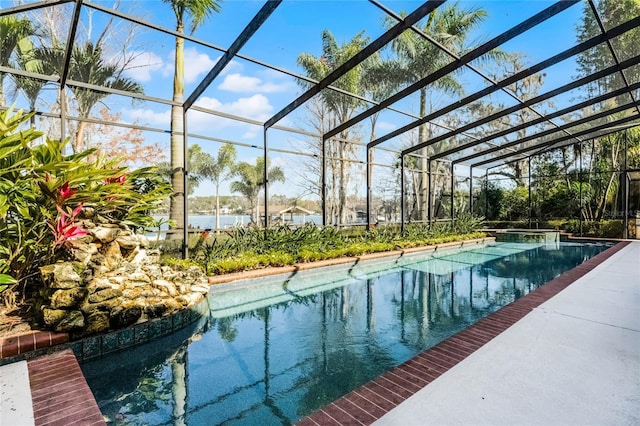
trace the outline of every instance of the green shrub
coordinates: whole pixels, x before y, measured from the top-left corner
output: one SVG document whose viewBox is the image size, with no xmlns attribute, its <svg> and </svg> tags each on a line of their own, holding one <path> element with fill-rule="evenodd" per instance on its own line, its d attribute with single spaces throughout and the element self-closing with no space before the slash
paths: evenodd
<svg viewBox="0 0 640 426">
<path fill-rule="evenodd" d="M 206 265 L 205 271 L 209 274 L 221 274 L 262 268 L 270 266 L 283 266 L 295 264 L 295 258 L 290 254 L 277 251 L 260 254 L 253 252 L 245 252 L 232 257 L 211 262 Z"/>
<path fill-rule="evenodd" d="M 153 219 L 148 213 L 170 194 L 170 187 L 160 176 L 154 168 L 144 168 L 131 171 L 118 166 L 119 160 L 106 160 L 103 156 L 90 161 L 90 157 L 95 156 L 95 150 L 88 150 L 77 154 L 63 155 L 67 141 L 46 140 L 35 143 L 44 134 L 32 128 L 24 128 L 32 116 L 9 110 L 0 112 L 0 242 L 0 273 L 12 276 L 18 283 L 37 282 L 39 266 L 50 263 L 67 255 L 65 248 L 70 240 L 82 237 L 86 232 L 82 227 L 81 219 L 89 218 L 95 222 L 119 222 L 127 224 L 135 229 L 144 229 L 152 224 Z"/>
</svg>

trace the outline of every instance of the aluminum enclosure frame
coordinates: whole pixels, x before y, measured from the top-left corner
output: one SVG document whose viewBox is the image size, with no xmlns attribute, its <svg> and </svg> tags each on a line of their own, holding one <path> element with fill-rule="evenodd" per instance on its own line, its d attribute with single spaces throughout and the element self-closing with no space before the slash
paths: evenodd
<svg viewBox="0 0 640 426">
<path fill-rule="evenodd" d="M 331 90 L 353 97 L 371 105 L 352 118 L 321 135 L 312 135 L 322 139 L 322 183 L 323 225 L 326 221 L 326 142 L 384 109 L 394 111 L 412 118 L 411 122 L 366 144 L 365 156 L 367 185 L 367 225 L 371 223 L 371 150 L 426 123 L 442 127 L 449 131 L 397 152 L 401 170 L 405 169 L 405 156 L 463 134 L 470 140 L 428 157 L 429 187 L 432 161 L 449 160 L 452 168 L 459 164 L 470 167 L 470 187 L 474 186 L 472 169 L 531 158 L 531 151 L 544 150 L 572 143 L 581 143 L 583 139 L 613 131 L 640 125 L 639 81 L 630 81 L 624 71 L 640 63 L 640 46 L 622 61 L 611 40 L 625 32 L 640 28 L 640 15 L 612 28 L 606 29 L 593 0 L 586 0 L 600 30 L 599 35 L 569 48 L 499 82 L 493 81 L 473 66 L 473 61 L 577 4 L 580 0 L 561 0 L 461 56 L 446 49 L 414 26 L 424 17 L 444 4 L 446 0 L 430 0 L 423 3 L 402 20 L 397 13 L 377 0 L 369 0 L 373 5 L 398 22 L 353 57 L 319 82 L 292 71 L 243 55 L 240 51 L 277 7 L 287 7 L 283 0 L 267 0 L 246 27 L 227 48 L 147 22 L 141 19 L 87 0 L 46 0 L 0 9 L 0 17 L 66 4 L 73 4 L 73 13 L 66 43 L 64 70 L 60 76 L 36 74 L 1 66 L 0 73 L 21 75 L 57 84 L 60 95 L 64 96 L 66 87 L 78 87 L 181 107 L 184 114 L 184 151 L 188 148 L 187 113 L 191 109 L 242 121 L 250 119 L 198 107 L 195 103 L 233 58 L 239 58 L 305 82 L 310 87 L 264 123 L 252 122 L 263 127 L 263 145 L 254 147 L 262 150 L 266 166 L 269 152 L 278 150 L 268 146 L 268 130 L 272 128 L 306 134 L 310 132 L 276 124 L 323 90 Z M 221 52 L 223 56 L 209 71 L 182 104 L 169 100 L 114 90 L 68 79 L 68 71 L 82 8 L 93 9 Z M 405 31 L 413 31 L 453 59 L 450 63 L 381 101 L 375 101 L 332 86 L 334 82 L 399 36 Z M 601 44 L 606 45 L 614 61 L 613 65 L 529 99 L 519 99 L 507 87 L 551 66 Z M 463 68 L 471 70 L 490 84 L 486 87 L 423 117 L 397 109 L 394 104 L 443 77 Z M 433 121 L 496 91 L 501 91 L 516 100 L 517 104 L 453 129 Z M 624 86 L 547 114 L 542 114 L 534 108 L 536 104 L 613 74 L 621 75 Z M 465 134 L 473 129 L 524 109 L 532 111 L 538 118 L 483 137 Z M 632 102 L 560 125 L 553 120 L 567 114 L 576 112 L 622 95 L 628 95 Z M 511 133 L 544 124 L 550 125 L 548 129 L 511 142 L 501 143 L 496 142 Z M 68 119 L 95 122 L 100 120 L 70 117 L 65 109 L 60 108 L 61 136 L 66 134 L 65 124 Z M 264 192 L 265 226 L 269 224 L 268 213 L 269 199 L 268 178 L 265 166 L 264 177 Z M 635 108 L 637 113 L 602 124 L 593 124 L 598 120 L 610 118 L 617 113 Z M 188 218 L 185 196 L 183 234 L 183 252 L 186 257 Z M 157 131 L 164 131 L 127 124 L 121 124 L 126 127 Z M 404 227 L 406 213 L 401 202 L 401 223 Z M 401 198 L 404 199 L 404 173 L 401 173 Z M 467 149 L 476 149 L 475 153 L 455 157 Z M 584 125 L 584 129 L 571 132 L 570 127 Z M 558 132 L 563 134 L 549 140 L 544 138 Z M 427 206 L 429 221 L 431 217 L 431 204 L 429 200 Z M 182 172 L 189 173 L 186 159 Z M 48 112 L 37 112 L 43 115 L 54 116 Z M 479 161 L 482 156 L 491 156 Z"/>
</svg>

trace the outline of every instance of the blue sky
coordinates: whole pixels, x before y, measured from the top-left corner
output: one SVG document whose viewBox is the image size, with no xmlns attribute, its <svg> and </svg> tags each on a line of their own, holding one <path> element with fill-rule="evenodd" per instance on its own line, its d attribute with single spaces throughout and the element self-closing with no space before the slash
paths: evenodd
<svg viewBox="0 0 640 426">
<path fill-rule="evenodd" d="M 382 11 L 365 0 L 285 0 L 242 50 L 241 54 L 302 74 L 302 70 L 296 65 L 297 56 L 304 51 L 319 57 L 321 50 L 321 32 L 326 28 L 332 32 L 339 43 L 346 42 L 362 31 L 373 40 L 384 32 Z M 198 104 L 211 109 L 264 122 L 303 92 L 295 79 L 240 59 L 234 59 L 198 100 Z M 124 50 L 117 41 L 112 54 L 130 59 L 128 75 L 141 83 L 147 95 L 170 99 L 172 92 L 174 37 L 137 26 L 134 37 L 130 38 Z M 503 49 L 508 52 L 527 51 L 529 64 L 533 64 L 575 44 L 575 28 L 582 14 L 583 4 L 579 3 L 531 31 L 504 45 Z M 471 1 L 463 0 L 458 2 L 462 7 L 481 8 L 489 12 L 486 21 L 472 38 L 485 42 L 554 3 L 546 0 L 509 1 L 505 0 Z M 221 13 L 214 14 L 193 36 L 227 48 L 261 7 L 264 1 L 244 0 L 228 0 L 221 3 Z M 258 146 L 262 145 L 262 127 L 193 112 L 189 118 L 189 131 L 213 137 Z M 168 129 L 170 108 L 152 102 L 134 103 L 112 96 L 106 100 L 114 112 L 120 112 L 123 120 L 153 127 Z M 189 95 L 221 55 L 218 51 L 186 41 L 185 46 L 185 97 Z M 119 9 L 153 23 L 175 29 L 175 18 L 169 6 L 160 0 L 124 0 Z M 548 71 L 542 93 L 567 82 L 576 74 L 574 61 L 564 61 Z M 287 132 L 271 131 L 269 138 L 270 146 L 293 150 L 299 149 L 302 137 Z M 378 121 L 377 132 L 381 136 L 411 120 L 396 113 L 383 113 Z M 93 10 L 90 21 L 86 12 L 82 16 L 83 30 L 96 37 L 106 21 L 106 14 Z M 422 2 L 397 0 L 383 0 L 382 4 L 395 11 L 413 11 Z M 459 77 L 468 94 L 480 89 L 483 82 L 471 72 L 465 71 Z M 305 109 L 300 108 L 280 123 L 290 127 L 305 127 Z M 416 114 L 417 98 L 414 94 L 398 104 L 398 108 Z M 256 149 L 238 147 L 239 157 L 252 162 L 262 152 Z M 275 164 L 290 168 L 298 161 L 295 157 L 273 154 Z M 271 193 L 296 192 L 290 184 L 275 185 Z M 150 139 L 166 146 L 168 139 L 165 135 L 149 134 Z M 214 154 L 219 144 L 194 140 Z M 381 152 L 376 161 L 392 161 L 392 155 Z M 211 191 L 210 186 L 204 185 L 195 193 L 202 195 Z M 116 17 L 113 25 L 124 30 L 126 25 Z M 400 147 L 405 141 L 399 138 L 389 146 Z M 497 93 L 496 101 L 514 102 Z M 100 5 L 111 6 L 113 1 L 99 1 Z M 441 98 L 440 102 L 450 102 L 451 98 Z M 569 98 L 557 102 L 569 103 Z"/>
</svg>

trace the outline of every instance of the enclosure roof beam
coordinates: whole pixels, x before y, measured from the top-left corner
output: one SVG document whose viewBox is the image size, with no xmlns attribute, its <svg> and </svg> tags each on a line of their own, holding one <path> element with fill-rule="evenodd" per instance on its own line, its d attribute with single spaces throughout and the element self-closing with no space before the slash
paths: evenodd
<svg viewBox="0 0 640 426">
<path fill-rule="evenodd" d="M 402 21 L 391 28 L 325 77 L 319 82 L 273 116 L 265 124 L 265 129 L 269 128 L 324 89 L 368 58 L 407 29 L 434 10 L 444 2 L 444 0 L 429 0 L 420 6 Z"/>
<path fill-rule="evenodd" d="M 458 60 L 453 61 L 437 71 L 425 77 L 403 89 L 380 103 L 380 104 L 365 111 L 348 120 L 327 133 L 325 137 L 330 138 L 400 100 L 414 92 L 443 77 L 501 45 L 561 12 L 576 3 L 579 0 L 572 0 L 568 1 L 559 1 L 551 6 L 480 46 L 464 55 Z"/>
<path fill-rule="evenodd" d="M 213 81 L 228 64 L 244 45 L 255 33 L 281 3 L 283 0 L 268 0 L 256 14 L 234 41 L 230 47 L 216 63 L 184 103 L 184 109 L 188 110 Z"/>
<path fill-rule="evenodd" d="M 535 144 L 529 147 L 519 149 L 517 153 L 510 153 L 485 160 L 471 165 L 473 168 L 488 164 L 493 163 L 518 154 L 534 150 L 544 146 L 550 146 L 573 138 L 569 136 L 562 136 L 562 137 L 546 142 L 538 144 Z M 640 119 L 640 115 L 634 114 L 612 122 L 603 124 L 599 126 L 587 129 L 586 129 L 575 134 L 579 136 L 585 136 L 598 131 L 610 129 L 614 125 L 624 124 L 630 121 Z M 454 160 L 458 163 L 468 160 L 465 158 Z M 512 144 L 521 143 L 518 141 Z M 477 156 L 472 157 L 476 158 Z"/>
<path fill-rule="evenodd" d="M 511 142 L 506 143 L 471 154 L 460 158 L 454 161 L 459 162 L 466 161 L 507 148 L 520 144 L 545 137 L 559 131 L 559 129 L 552 128 L 547 130 L 524 137 Z M 562 125 L 560 130 L 569 128 L 594 121 L 634 107 L 635 106 L 633 102 L 626 104 L 585 117 Z"/>
<path fill-rule="evenodd" d="M 617 122 L 608 123 L 609 125 L 605 130 L 607 131 L 599 134 L 598 137 L 601 137 L 613 133 L 640 126 L 640 122 L 628 124 L 612 125 L 619 122 L 615 121 Z M 538 151 L 529 155 L 534 156 L 543 154 L 551 150 L 561 148 L 568 144 L 563 144 L 559 146 L 553 146 L 559 142 L 555 142 L 550 145 L 545 145 Z M 640 115 L 634 113 L 633 117 L 640 120 Z M 588 139 L 592 139 L 592 137 Z M 626 119 L 625 124 L 627 120 Z"/>
<path fill-rule="evenodd" d="M 11 7 L 3 7 L 0 11 L 0 17 L 18 13 L 27 12 L 43 8 L 50 7 L 66 3 L 72 2 L 75 0 L 46 0 L 44 1 L 18 5 Z"/>
<path fill-rule="evenodd" d="M 499 132 L 491 134 L 477 141 L 473 141 L 439 153 L 430 157 L 435 160 L 472 147 L 483 143 L 487 143 L 495 139 L 520 130 L 539 124 L 544 120 L 539 118 L 519 125 L 514 127 L 510 127 Z M 616 90 L 579 103 L 557 111 L 551 114 L 546 117 L 553 119 L 568 113 L 573 112 L 606 100 L 625 94 L 629 90 L 640 89 L 640 81 L 629 87 L 624 87 Z M 638 57 L 638 62 L 640 62 L 640 57 Z"/>
<path fill-rule="evenodd" d="M 606 35 L 601 34 L 572 47 L 539 63 L 500 81 L 497 86 L 488 87 L 469 96 L 432 113 L 417 121 L 409 124 L 370 143 L 381 143 L 393 137 L 397 136 L 434 118 L 441 116 L 490 94 L 494 92 L 499 88 L 508 86 L 551 66 L 587 50 L 597 45 L 610 38 L 612 38 L 624 33 L 631 29 L 640 25 L 640 16 L 611 29 Z M 424 141 L 408 149 L 409 151 L 418 150 L 428 145 L 430 141 Z"/>
<path fill-rule="evenodd" d="M 222 47 L 186 34 L 181 33 L 146 21 L 122 12 L 84 0 L 84 5 L 91 8 L 145 27 L 192 42 L 201 46 L 213 49 L 224 54 L 227 50 Z M 299 80 L 312 84 L 317 84 L 318 81 L 305 76 L 246 55 L 238 53 L 234 57 L 281 73 Z M 329 86 L 327 88 L 334 91 L 377 106 L 378 102 L 337 87 Z M 398 113 L 415 119 L 420 118 L 416 115 L 399 109 L 389 107 L 388 109 Z M 64 0 L 68 2 L 72 0 Z"/>
<path fill-rule="evenodd" d="M 524 160 L 534 156 L 545 152 L 549 150 L 561 148 L 562 146 L 553 147 L 556 144 L 571 139 L 570 137 L 563 137 L 561 141 L 560 139 L 544 144 L 543 150 L 517 158 L 506 161 L 503 160 L 518 154 L 507 154 L 472 165 L 469 167 L 475 167 L 478 165 L 484 165 L 493 163 L 499 161 L 503 162 L 500 164 L 489 167 L 487 170 L 494 168 L 501 167 L 505 165 Z M 600 126 L 598 132 L 601 132 L 596 136 L 592 136 L 588 133 L 582 134 L 582 136 L 588 136 L 588 139 L 592 137 L 602 137 L 626 129 L 640 126 L 640 122 L 628 124 L 621 124 L 610 128 L 611 124 L 625 123 L 632 120 L 634 118 L 638 119 L 640 116 L 634 115 L 606 125 Z M 520 152 L 519 154 L 533 150 L 542 146 L 536 145 Z M 593 133 L 593 129 L 588 132 Z"/>
<path fill-rule="evenodd" d="M 619 66 L 612 66 L 610 67 L 557 88 L 551 91 L 529 99 L 525 101 L 523 105 L 516 105 L 467 124 L 458 129 L 460 132 L 469 130 L 521 110 L 526 105 L 532 105 L 549 99 L 558 95 L 589 83 L 605 76 L 618 72 Z M 516 130 L 515 128 L 505 129 L 506 133 L 500 132 L 481 138 L 473 142 L 440 153 L 435 156 L 442 157 L 471 146 L 487 142 L 495 138 Z M 592 105 L 603 100 L 626 93 L 629 88 L 623 88 L 585 101 L 571 107 L 571 110 L 576 110 L 582 107 Z M 459 132 L 450 132 L 431 139 L 423 144 L 415 145 L 421 148 L 409 147 L 407 151 L 417 150 L 437 143 L 457 135 Z M 631 66 L 640 63 L 640 56 L 625 61 L 622 65 Z M 541 122 L 540 118 L 536 120 L 516 126 L 522 128 Z M 554 118 L 558 116 L 557 112 L 547 115 L 547 118 Z M 571 111 L 564 109 L 565 113 Z"/>
<path fill-rule="evenodd" d="M 76 0 L 73 14 L 67 41 L 66 46 L 65 59 L 64 63 L 64 67 L 61 73 L 60 80 L 60 90 L 64 90 L 66 83 L 69 71 L 71 59 L 73 54 L 73 47 L 79 19 L 80 13 L 82 6 L 82 0 Z"/>
<path fill-rule="evenodd" d="M 432 37 L 427 34 L 416 26 L 412 26 L 411 29 L 415 33 L 427 40 L 441 51 L 455 60 L 460 60 L 460 56 L 444 46 Z M 550 119 L 545 119 L 545 115 L 536 110 L 531 104 L 525 104 L 525 100 L 522 99 L 515 93 L 507 87 L 501 87 L 500 90 L 512 98 L 522 106 L 522 108 L 527 108 L 537 116 L 547 121 L 552 125 L 558 127 L 558 125 Z M 491 78 L 470 63 L 466 63 L 464 66 L 487 82 L 494 86 L 498 85 L 497 81 Z M 375 0 L 369 0 L 396 20 L 401 20 L 400 16 L 395 13 L 391 10 L 380 4 Z M 465 134 L 463 130 L 457 129 L 456 134 Z M 464 135 L 466 136 L 473 137 L 469 135 Z"/>
<path fill-rule="evenodd" d="M 601 33 L 607 32 L 593 0 L 588 0 L 589 5 L 600 29 Z M 607 40 L 606 43 L 611 54 L 614 60 L 616 65 L 619 65 L 620 63 L 618 56 L 610 40 Z M 629 82 L 626 76 L 622 70 L 620 70 L 620 74 L 623 81 L 626 86 L 629 87 Z M 634 102 L 636 101 L 633 91 L 629 88 L 629 94 Z M 637 112 L 640 113 L 640 108 L 636 107 Z"/>
</svg>

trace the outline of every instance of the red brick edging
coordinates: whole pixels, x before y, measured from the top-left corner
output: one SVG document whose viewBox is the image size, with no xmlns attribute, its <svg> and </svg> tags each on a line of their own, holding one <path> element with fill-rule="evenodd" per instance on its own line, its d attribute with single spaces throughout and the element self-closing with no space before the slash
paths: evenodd
<svg viewBox="0 0 640 426">
<path fill-rule="evenodd" d="M 297 426 L 369 425 L 436 379 L 521 319 L 534 309 L 557 294 L 623 248 L 631 242 L 621 242 L 601 253 L 544 285 L 484 318 L 466 329 L 456 334 L 346 395 L 302 419 Z"/>
<path fill-rule="evenodd" d="M 33 351 L 69 342 L 69 337 L 67 333 L 60 333 L 45 331 L 33 331 L 17 336 L 5 338 L 0 338 L 0 359 L 7 358 Z"/>
<path fill-rule="evenodd" d="M 68 349 L 58 353 L 33 359 L 28 362 L 29 379 L 30 383 L 35 424 L 37 426 L 54 426 L 81 425 L 85 426 L 106 424 L 78 363 L 72 351 Z"/>
</svg>

